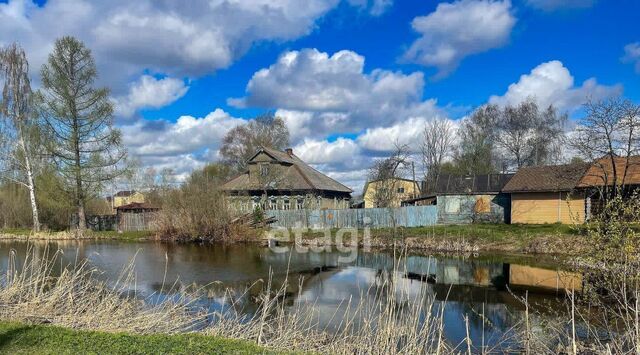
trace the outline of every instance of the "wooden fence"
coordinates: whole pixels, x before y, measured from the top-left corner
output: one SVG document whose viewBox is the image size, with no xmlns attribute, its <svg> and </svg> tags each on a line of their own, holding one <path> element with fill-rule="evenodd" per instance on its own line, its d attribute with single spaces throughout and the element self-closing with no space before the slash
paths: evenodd
<svg viewBox="0 0 640 355">
<path fill-rule="evenodd" d="M 155 230 L 155 219 L 156 215 L 155 212 L 148 212 L 138 213 L 124 212 L 118 214 L 118 230 L 123 231 L 140 231 Z"/>
<path fill-rule="evenodd" d="M 277 220 L 272 226 L 279 227 L 292 228 L 298 226 L 305 228 L 363 228 L 366 226 L 373 228 L 384 228 L 393 227 L 394 219 L 397 226 L 406 227 L 414 227 L 434 225 L 437 223 L 437 219 L 438 213 L 437 206 L 406 206 L 408 207 L 390 208 L 346 209 L 314 210 L 271 210 L 265 211 L 266 216 L 273 217 Z"/>
</svg>

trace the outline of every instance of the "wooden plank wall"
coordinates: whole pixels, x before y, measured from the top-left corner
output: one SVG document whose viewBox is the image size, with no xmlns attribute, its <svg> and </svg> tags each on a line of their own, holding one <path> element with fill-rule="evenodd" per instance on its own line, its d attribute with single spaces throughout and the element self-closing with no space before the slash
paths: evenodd
<svg viewBox="0 0 640 355">
<path fill-rule="evenodd" d="M 298 226 L 304 228 L 364 228 L 366 225 L 372 228 L 386 228 L 393 227 L 394 218 L 397 226 L 406 227 L 414 227 L 435 225 L 437 222 L 437 206 L 406 206 L 408 207 L 388 208 L 348 209 L 306 210 L 269 210 L 265 212 L 268 217 L 274 217 L 277 221 L 272 226 L 277 227 L 292 228 Z"/>
</svg>

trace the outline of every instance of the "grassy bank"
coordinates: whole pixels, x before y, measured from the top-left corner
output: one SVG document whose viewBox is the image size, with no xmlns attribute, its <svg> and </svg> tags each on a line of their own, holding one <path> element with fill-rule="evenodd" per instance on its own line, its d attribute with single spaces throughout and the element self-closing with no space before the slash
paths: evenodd
<svg viewBox="0 0 640 355">
<path fill-rule="evenodd" d="M 497 252 L 551 254 L 577 255 L 585 252 L 589 247 L 584 236 L 584 227 L 558 224 L 530 225 L 488 224 L 471 224 L 467 225 L 443 225 L 423 227 L 398 228 L 394 238 L 394 229 L 370 229 L 371 247 L 386 248 L 394 246 L 405 246 L 409 249 L 445 252 Z M 314 240 L 324 237 L 321 232 L 305 232 L 303 236 L 303 243 L 314 244 Z M 359 244 L 363 243 L 363 230 L 359 230 Z M 334 243 L 338 230 L 332 230 L 331 237 Z M 345 234 L 343 240 L 350 242 L 350 234 Z"/>
<path fill-rule="evenodd" d="M 32 325 L 15 322 L 0 322 L 0 353 L 13 354 L 132 354 L 136 353 L 173 354 L 255 354 L 274 353 L 247 341 L 232 340 L 223 338 L 198 334 L 186 334 L 166 335 L 162 334 L 144 335 L 135 335 L 124 333 L 112 333 L 92 331 L 74 330 L 56 326 L 40 325 Z"/>
<path fill-rule="evenodd" d="M 130 241 L 138 241 L 152 239 L 155 237 L 155 233 L 150 231 L 130 231 L 126 232 L 108 231 L 87 231 L 82 235 L 78 235 L 72 231 L 44 231 L 35 233 L 28 229 L 0 229 L 0 240 L 80 240 L 78 239 L 87 240 L 98 239 Z"/>
</svg>

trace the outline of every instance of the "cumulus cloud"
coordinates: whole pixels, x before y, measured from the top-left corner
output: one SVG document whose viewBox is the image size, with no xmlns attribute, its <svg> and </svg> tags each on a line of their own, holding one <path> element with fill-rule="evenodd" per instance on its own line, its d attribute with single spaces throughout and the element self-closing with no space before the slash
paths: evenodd
<svg viewBox="0 0 640 355">
<path fill-rule="evenodd" d="M 159 79 L 149 75 L 144 75 L 137 81 L 130 84 L 128 95 L 114 98 L 115 110 L 116 117 L 123 118 L 131 118 L 139 109 L 156 108 L 161 108 L 174 102 L 186 94 L 189 88 L 182 80 L 168 77 Z"/>
<path fill-rule="evenodd" d="M 122 126 L 123 139 L 131 154 L 140 158 L 146 166 L 153 166 L 159 170 L 164 167 L 172 167 L 180 174 L 185 173 L 211 160 L 211 156 L 216 156 L 224 136 L 232 128 L 247 121 L 232 116 L 220 109 L 217 109 L 204 117 L 198 118 L 191 116 L 181 116 L 175 123 L 164 120 L 141 120 L 129 125 Z"/>
<path fill-rule="evenodd" d="M 591 78 L 585 81 L 579 86 L 575 85 L 574 78 L 562 62 L 555 60 L 540 64 L 529 73 L 521 76 L 518 82 L 509 85 L 507 92 L 501 96 L 491 96 L 488 102 L 503 105 L 515 105 L 529 98 L 533 98 L 542 106 L 552 105 L 562 111 L 574 111 L 589 99 L 599 99 L 621 94 L 623 86 L 619 85 L 610 86 L 598 84 L 595 78 Z"/>
<path fill-rule="evenodd" d="M 640 42 L 636 42 L 628 44 L 624 48 L 625 54 L 622 58 L 623 62 L 631 63 L 635 63 L 635 69 L 637 73 L 640 73 Z"/>
<path fill-rule="evenodd" d="M 384 125 L 403 120 L 411 116 L 433 117 L 442 114 L 435 99 L 423 100 L 424 77 L 421 72 L 406 74 L 378 69 L 364 74 L 364 57 L 352 51 L 345 50 L 337 52 L 332 55 L 313 49 L 306 49 L 299 51 L 292 51 L 282 54 L 276 63 L 255 73 L 247 85 L 247 97 L 229 100 L 230 104 L 241 107 L 279 108 L 277 114 L 283 117 L 292 131 L 294 137 L 299 138 L 311 132 L 315 134 L 325 134 L 350 132 L 356 133 L 372 125 Z"/>
<path fill-rule="evenodd" d="M 527 0 L 527 4 L 532 7 L 546 11 L 551 11 L 560 9 L 583 8 L 587 8 L 592 6 L 595 2 L 595 0 Z"/>
<path fill-rule="evenodd" d="M 95 53 L 102 80 L 117 90 L 126 90 L 127 79 L 140 74 L 146 69 L 167 75 L 196 77 L 229 66 L 235 59 L 244 54 L 253 43 L 266 40 L 291 40 L 307 34 L 314 29 L 315 21 L 337 5 L 340 0 L 309 0 L 304 2 L 285 0 L 253 0 L 249 1 L 225 0 L 192 0 L 187 6 L 181 2 L 143 0 L 137 1 L 115 0 L 50 0 L 41 5 L 29 0 L 11 0 L 0 4 L 0 44 L 18 41 L 25 47 L 36 72 L 45 60 L 55 39 L 64 35 L 73 35 L 85 41 Z"/>
<path fill-rule="evenodd" d="M 412 22 L 413 29 L 421 35 L 410 47 L 403 56 L 406 60 L 426 66 L 436 67 L 439 71 L 438 76 L 443 77 L 455 70 L 464 57 L 503 46 L 508 42 L 513 27 L 516 23 L 516 19 L 512 12 L 510 1 L 478 0 L 462 0 L 452 3 L 440 3 L 434 12 L 426 16 L 416 17 Z"/>
</svg>

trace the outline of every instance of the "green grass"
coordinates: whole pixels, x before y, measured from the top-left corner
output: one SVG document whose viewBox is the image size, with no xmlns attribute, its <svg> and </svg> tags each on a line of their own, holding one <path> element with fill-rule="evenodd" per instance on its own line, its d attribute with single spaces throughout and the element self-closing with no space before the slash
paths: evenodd
<svg viewBox="0 0 640 355">
<path fill-rule="evenodd" d="M 246 341 L 232 340 L 217 337 L 194 334 L 164 335 L 133 335 L 122 333 L 112 333 L 66 329 L 61 327 L 44 325 L 28 325 L 23 323 L 7 322 L 0 322 L 0 353 L 7 354 L 253 354 L 276 353 Z"/>
<path fill-rule="evenodd" d="M 31 233 L 31 229 L 25 228 L 4 228 L 0 229 L 0 234 L 15 235 L 28 235 Z"/>
<path fill-rule="evenodd" d="M 90 236 L 100 239 L 100 238 L 109 239 L 114 239 L 130 241 L 135 241 L 142 240 L 146 239 L 155 235 L 155 233 L 151 231 L 129 231 L 125 232 L 109 231 L 92 231 L 88 232 Z"/>
</svg>

